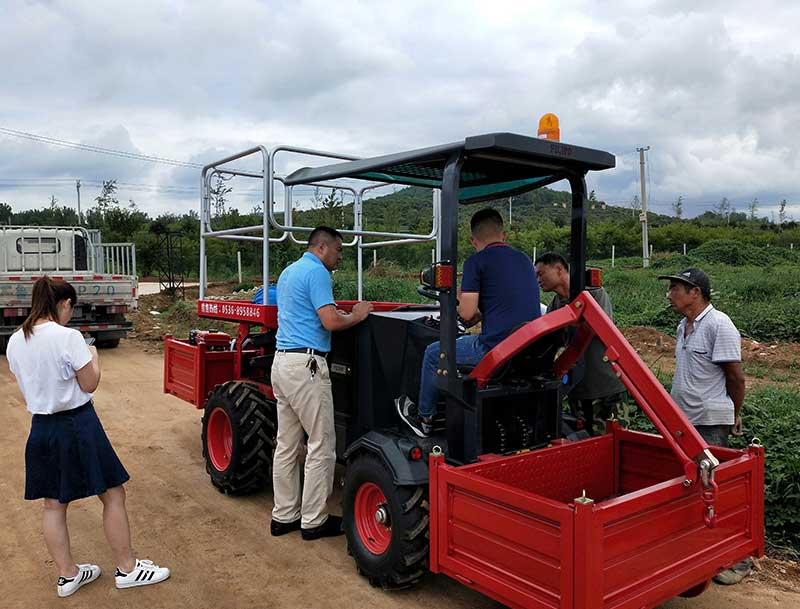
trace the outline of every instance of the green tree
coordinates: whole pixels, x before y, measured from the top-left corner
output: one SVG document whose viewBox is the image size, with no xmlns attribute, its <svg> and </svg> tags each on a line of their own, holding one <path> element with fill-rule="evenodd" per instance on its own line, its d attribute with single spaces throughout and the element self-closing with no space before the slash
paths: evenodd
<svg viewBox="0 0 800 609">
<path fill-rule="evenodd" d="M 755 198 L 748 204 L 749 218 L 752 221 L 756 220 L 756 215 L 759 205 L 758 200 L 759 199 Z"/>
<path fill-rule="evenodd" d="M 216 173 L 214 185 L 209 191 L 211 198 L 215 216 L 222 216 L 225 212 L 225 205 L 227 201 L 227 195 L 232 191 L 232 187 L 227 185 L 226 182 L 232 178 L 230 177 L 225 177 Z"/>
<path fill-rule="evenodd" d="M 0 203 L 0 224 L 10 224 L 13 214 L 13 210 L 11 206 L 7 203 Z"/>
<path fill-rule="evenodd" d="M 116 195 L 118 189 L 116 179 L 106 181 L 104 180 L 102 185 L 101 192 L 95 199 L 97 209 L 103 214 L 108 210 L 110 206 L 118 206 L 119 202 Z"/>
<path fill-rule="evenodd" d="M 673 211 L 678 219 L 682 219 L 683 209 L 683 197 L 679 195 L 675 202 L 673 202 L 672 207 Z"/>
<path fill-rule="evenodd" d="M 723 221 L 727 223 L 728 219 L 731 209 L 731 203 L 727 197 L 723 197 L 718 204 L 714 205 L 714 213 Z"/>
<path fill-rule="evenodd" d="M 319 187 L 316 187 L 313 196 L 314 200 L 314 204 L 321 212 L 319 215 L 321 223 L 331 227 L 344 226 L 344 203 L 342 194 L 339 189 L 333 188 L 328 195 L 322 196 Z"/>
</svg>

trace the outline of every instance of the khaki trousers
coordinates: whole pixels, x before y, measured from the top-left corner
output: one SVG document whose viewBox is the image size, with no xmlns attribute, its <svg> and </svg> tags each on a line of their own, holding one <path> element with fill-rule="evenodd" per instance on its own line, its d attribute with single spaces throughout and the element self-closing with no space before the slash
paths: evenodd
<svg viewBox="0 0 800 609">
<path fill-rule="evenodd" d="M 303 353 L 276 353 L 271 372 L 272 386 L 277 402 L 277 444 L 273 460 L 273 477 L 274 505 L 271 517 L 278 522 L 289 523 L 301 518 L 301 528 L 311 528 L 321 525 L 327 518 L 326 502 L 332 493 L 336 455 L 333 403 L 328 365 L 324 358 L 315 355 L 317 370 L 313 378 L 307 365 L 310 355 Z M 304 482 L 301 497 L 300 462 L 304 440 L 303 431 L 308 434 L 307 452 L 304 473 Z"/>
</svg>

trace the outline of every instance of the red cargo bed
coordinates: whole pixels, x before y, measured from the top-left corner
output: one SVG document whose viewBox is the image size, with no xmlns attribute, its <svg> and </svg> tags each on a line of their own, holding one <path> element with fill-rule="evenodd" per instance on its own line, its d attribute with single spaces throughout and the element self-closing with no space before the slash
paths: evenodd
<svg viewBox="0 0 800 609">
<path fill-rule="evenodd" d="M 164 343 L 164 382 L 163 389 L 165 393 L 170 393 L 192 404 L 199 409 L 204 407 L 208 394 L 217 385 L 235 378 L 235 363 L 236 351 L 226 350 L 211 350 L 204 344 L 190 344 L 186 341 L 167 336 Z"/>
<path fill-rule="evenodd" d="M 628 431 L 611 424 L 609 434 L 580 442 L 560 444 L 544 450 L 485 460 L 468 466 L 450 467 L 441 456 L 431 458 L 430 498 L 431 508 L 431 571 L 445 573 L 513 608 L 648 609 L 707 581 L 724 568 L 748 556 L 763 554 L 763 450 L 759 445 L 743 451 L 711 447 L 721 464 L 714 473 L 718 488 L 713 526 L 704 521 L 707 510 L 696 485 L 684 486 L 683 467 L 662 437 Z"/>
</svg>

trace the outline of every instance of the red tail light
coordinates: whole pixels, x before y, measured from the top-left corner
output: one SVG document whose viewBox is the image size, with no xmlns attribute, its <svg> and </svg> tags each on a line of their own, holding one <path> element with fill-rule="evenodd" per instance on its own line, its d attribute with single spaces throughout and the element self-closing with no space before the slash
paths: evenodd
<svg viewBox="0 0 800 609">
<path fill-rule="evenodd" d="M 602 287 L 602 269 L 598 268 L 586 268 L 586 287 Z"/>
</svg>

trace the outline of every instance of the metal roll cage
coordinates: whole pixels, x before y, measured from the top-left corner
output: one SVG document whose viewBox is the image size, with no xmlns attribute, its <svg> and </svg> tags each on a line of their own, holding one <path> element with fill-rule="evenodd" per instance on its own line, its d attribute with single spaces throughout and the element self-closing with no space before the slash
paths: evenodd
<svg viewBox="0 0 800 609">
<path fill-rule="evenodd" d="M 292 194 L 294 185 L 285 185 L 285 176 L 275 175 L 275 158 L 280 152 L 347 161 L 358 160 L 358 157 L 324 151 L 285 145 L 280 145 L 270 150 L 264 146 L 258 145 L 203 166 L 201 178 L 199 299 L 204 300 L 207 283 L 206 238 L 259 242 L 263 243 L 263 286 L 269 286 L 269 244 L 287 241 L 302 245 L 308 242 L 295 237 L 295 233 L 310 233 L 315 228 L 293 225 Z M 357 248 L 358 300 L 363 300 L 363 250 L 382 247 L 436 241 L 436 259 L 440 256 L 441 197 L 438 190 L 434 190 L 432 200 L 432 229 L 426 234 L 363 230 L 363 197 L 365 193 L 392 184 L 377 182 L 358 189 L 346 184 L 331 182 L 311 182 L 302 185 L 340 190 L 353 196 L 354 230 L 340 229 L 341 234 L 353 237 L 344 246 Z M 263 195 L 262 224 L 218 230 L 214 230 L 211 221 L 211 181 L 214 177 L 225 175 L 262 179 Z M 231 163 L 257 154 L 261 154 L 262 172 L 254 172 L 225 166 Z M 276 181 L 284 186 L 284 215 L 282 224 L 276 215 L 274 198 Z M 365 238 L 382 238 L 385 240 L 363 242 Z M 270 229 L 276 230 L 276 236 L 270 236 Z"/>
</svg>

